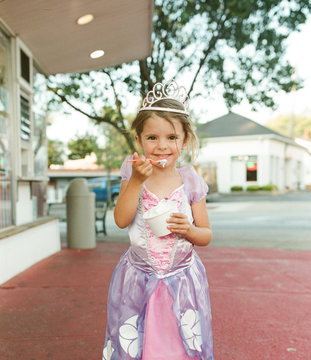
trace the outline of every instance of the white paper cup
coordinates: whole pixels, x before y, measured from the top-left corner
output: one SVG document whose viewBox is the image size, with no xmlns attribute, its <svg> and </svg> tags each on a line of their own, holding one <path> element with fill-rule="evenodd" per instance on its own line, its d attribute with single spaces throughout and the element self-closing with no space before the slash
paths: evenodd
<svg viewBox="0 0 311 360">
<path fill-rule="evenodd" d="M 152 208 L 145 213 L 143 217 L 147 222 L 153 233 L 156 237 L 161 237 L 169 234 L 172 232 L 167 228 L 168 224 L 166 221 L 170 216 L 170 214 L 178 211 L 177 203 L 175 201 L 171 201 L 161 200 L 158 205 Z"/>
</svg>

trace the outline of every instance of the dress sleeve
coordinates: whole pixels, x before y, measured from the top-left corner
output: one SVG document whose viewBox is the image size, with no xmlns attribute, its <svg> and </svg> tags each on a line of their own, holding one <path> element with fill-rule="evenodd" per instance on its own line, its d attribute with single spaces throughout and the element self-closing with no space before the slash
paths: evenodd
<svg viewBox="0 0 311 360">
<path fill-rule="evenodd" d="M 206 195 L 208 191 L 208 186 L 202 177 L 195 171 L 194 167 L 190 165 L 186 165 L 180 169 L 180 173 L 182 177 L 184 185 L 184 188 L 190 204 L 196 203 L 197 202 L 206 197 Z"/>
<path fill-rule="evenodd" d="M 127 180 L 128 182 L 132 174 L 132 163 L 127 162 L 127 160 L 131 160 L 133 157 L 133 155 L 128 155 L 130 156 L 127 156 L 122 164 L 120 169 L 120 173 L 122 180 Z"/>
</svg>

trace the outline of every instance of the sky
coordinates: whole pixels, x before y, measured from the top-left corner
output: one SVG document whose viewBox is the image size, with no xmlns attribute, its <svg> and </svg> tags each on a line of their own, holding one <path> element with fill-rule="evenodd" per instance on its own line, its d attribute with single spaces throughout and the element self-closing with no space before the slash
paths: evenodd
<svg viewBox="0 0 311 360">
<path fill-rule="evenodd" d="M 279 114 L 291 114 L 311 116 L 311 49 L 310 45 L 311 33 L 311 17 L 308 22 L 301 27 L 301 31 L 292 33 L 287 41 L 287 51 L 286 56 L 294 67 L 298 77 L 304 79 L 304 88 L 290 94 L 281 93 L 277 95 L 275 100 L 278 105 L 278 109 L 274 111 L 270 109 L 263 107 L 256 112 L 251 110 L 251 107 L 245 102 L 233 107 L 231 110 L 263 125 L 270 119 L 276 118 Z M 90 120 L 77 112 L 72 115 L 59 115 L 54 117 L 52 125 L 48 126 L 47 131 L 47 135 L 49 139 L 56 139 L 66 143 L 76 135 L 82 136 L 87 133 L 98 135 L 98 128 L 94 126 Z M 204 122 L 212 120 L 227 113 L 227 109 L 220 95 L 210 99 L 196 99 L 190 103 L 190 107 L 200 114 L 200 122 Z M 105 140 L 99 136 L 99 146 Z"/>
</svg>

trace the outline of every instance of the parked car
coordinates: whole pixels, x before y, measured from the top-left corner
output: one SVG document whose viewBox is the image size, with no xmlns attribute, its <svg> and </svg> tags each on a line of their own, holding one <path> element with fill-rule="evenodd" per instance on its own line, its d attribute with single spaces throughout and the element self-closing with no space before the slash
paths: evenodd
<svg viewBox="0 0 311 360">
<path fill-rule="evenodd" d="M 108 202 L 108 177 L 104 176 L 106 177 L 98 177 L 89 179 L 88 182 L 89 188 L 94 192 L 96 197 L 96 201 Z M 110 176 L 110 190 L 112 203 L 115 204 L 118 196 L 120 192 L 121 182 L 121 177 L 119 176 Z"/>
</svg>

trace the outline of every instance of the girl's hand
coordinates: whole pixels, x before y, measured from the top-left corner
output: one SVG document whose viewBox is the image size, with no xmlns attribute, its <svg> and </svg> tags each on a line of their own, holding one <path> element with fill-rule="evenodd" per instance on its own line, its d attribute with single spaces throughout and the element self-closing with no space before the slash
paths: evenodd
<svg viewBox="0 0 311 360">
<path fill-rule="evenodd" d="M 180 234 L 186 237 L 190 234 L 191 230 L 194 226 L 190 223 L 188 218 L 185 214 L 181 213 L 172 213 L 170 217 L 167 221 L 169 223 L 168 228 L 172 232 Z"/>
<path fill-rule="evenodd" d="M 188 218 L 185 214 L 181 213 L 173 213 L 167 221 L 169 224 L 168 228 L 173 232 L 180 234 L 190 242 L 195 245 L 201 246 L 205 246 L 209 244 L 212 238 L 212 233 L 208 215 L 207 212 L 205 198 L 204 198 L 199 201 L 191 205 L 191 208 L 194 220 L 194 224 L 190 223 Z"/>
<path fill-rule="evenodd" d="M 152 165 L 149 160 L 146 159 L 144 155 L 140 156 L 135 152 L 133 156 L 133 160 L 136 160 L 136 162 L 133 162 L 132 169 L 132 177 L 142 183 L 152 174 Z"/>
</svg>

